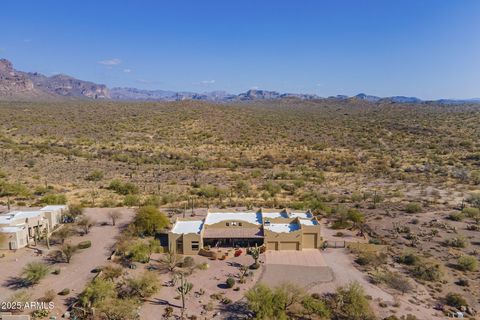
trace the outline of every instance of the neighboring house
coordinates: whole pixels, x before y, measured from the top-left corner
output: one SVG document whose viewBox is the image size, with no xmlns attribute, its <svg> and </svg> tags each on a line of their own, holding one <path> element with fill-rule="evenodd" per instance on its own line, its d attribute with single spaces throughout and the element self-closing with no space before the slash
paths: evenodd
<svg viewBox="0 0 480 320">
<path fill-rule="evenodd" d="M 38 210 L 29 210 L 13 211 L 6 213 L 0 215 L 0 234 L 3 234 L 2 241 L 0 244 L 0 249 L 8 249 L 13 250 L 25 247 L 31 243 L 34 243 L 37 236 L 46 232 L 50 233 L 61 223 L 61 217 L 67 210 L 67 205 L 56 205 L 54 206 L 47 206 Z"/>
<path fill-rule="evenodd" d="M 169 249 L 175 252 L 183 254 L 195 254 L 202 248 L 206 246 L 215 247 L 225 246 L 230 247 L 247 247 L 257 245 L 265 245 L 267 250 L 298 250 L 320 248 L 321 242 L 320 226 L 317 220 L 310 211 L 304 212 L 293 212 L 286 210 L 279 212 L 265 212 L 262 208 L 256 212 L 208 212 L 204 220 L 191 220 L 177 219 L 172 229 L 168 234 L 169 244 Z"/>
</svg>

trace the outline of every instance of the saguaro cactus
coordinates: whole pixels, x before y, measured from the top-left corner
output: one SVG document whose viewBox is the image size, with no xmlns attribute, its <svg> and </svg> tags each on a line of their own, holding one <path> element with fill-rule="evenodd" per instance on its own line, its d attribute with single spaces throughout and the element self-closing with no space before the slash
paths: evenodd
<svg viewBox="0 0 480 320">
<path fill-rule="evenodd" d="M 254 260 L 254 264 L 252 265 L 253 269 L 258 269 L 259 265 L 258 261 L 261 251 L 260 247 L 256 246 L 258 245 L 256 243 L 255 247 L 250 248 L 250 253 L 252 257 Z"/>
<path fill-rule="evenodd" d="M 193 286 L 193 284 L 186 281 L 185 278 L 185 276 L 182 272 L 180 275 L 180 285 L 177 289 L 177 292 L 181 295 L 182 303 L 182 311 L 181 318 L 184 319 L 185 305 L 185 296 L 192 290 Z"/>
</svg>

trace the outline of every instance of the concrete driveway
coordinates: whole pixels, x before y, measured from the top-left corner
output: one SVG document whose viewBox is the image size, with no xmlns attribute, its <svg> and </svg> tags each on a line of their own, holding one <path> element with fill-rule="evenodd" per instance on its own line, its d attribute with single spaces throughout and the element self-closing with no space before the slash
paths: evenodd
<svg viewBox="0 0 480 320">
<path fill-rule="evenodd" d="M 266 265 L 286 265 L 299 266 L 320 267 L 324 267 L 328 266 L 321 252 L 316 249 L 307 250 L 300 251 L 266 251 Z"/>
<path fill-rule="evenodd" d="M 294 251 L 267 251 L 264 271 L 260 279 L 260 281 L 270 286 L 276 286 L 284 282 L 290 282 L 306 289 L 313 287 L 321 283 L 329 282 L 333 280 L 333 272 L 328 266 L 319 250 L 313 249 L 312 250 Z"/>
</svg>

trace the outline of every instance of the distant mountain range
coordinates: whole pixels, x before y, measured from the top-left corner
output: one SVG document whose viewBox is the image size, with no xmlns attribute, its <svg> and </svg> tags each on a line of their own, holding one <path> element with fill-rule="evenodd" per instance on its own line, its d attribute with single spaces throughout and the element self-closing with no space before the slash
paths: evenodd
<svg viewBox="0 0 480 320">
<path fill-rule="evenodd" d="M 24 72 L 15 70 L 11 62 L 5 59 L 0 59 L 0 100 L 42 100 L 71 99 L 109 100 L 124 101 L 170 101 L 193 100 L 219 102 L 231 102 L 287 99 L 316 100 L 326 99 L 333 100 L 358 100 L 373 103 L 403 103 L 407 104 L 434 103 L 445 105 L 480 103 L 480 98 L 463 100 L 445 99 L 433 101 L 425 101 L 415 97 L 396 96 L 390 97 L 381 97 L 369 95 L 362 93 L 352 97 L 341 95 L 325 98 L 312 94 L 297 94 L 253 89 L 241 94 L 232 94 L 222 91 L 216 91 L 200 93 L 190 92 L 182 92 L 159 90 L 145 90 L 134 88 L 109 88 L 105 85 L 77 79 L 67 75 L 60 74 L 49 77 L 36 72 Z"/>
</svg>

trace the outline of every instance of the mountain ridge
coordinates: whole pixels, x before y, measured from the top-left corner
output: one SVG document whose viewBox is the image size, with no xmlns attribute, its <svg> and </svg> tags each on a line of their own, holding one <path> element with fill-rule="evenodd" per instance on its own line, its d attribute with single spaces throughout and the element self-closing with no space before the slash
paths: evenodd
<svg viewBox="0 0 480 320">
<path fill-rule="evenodd" d="M 126 87 L 116 87 L 110 88 L 104 84 L 99 84 L 89 81 L 81 80 L 65 74 L 59 74 L 47 76 L 37 72 L 26 72 L 15 70 L 11 62 L 5 59 L 0 59 L 0 100 L 45 100 L 66 98 L 71 99 L 79 99 L 125 101 L 171 101 L 194 100 L 216 102 L 233 102 L 290 99 L 309 100 L 322 100 L 320 99 L 363 101 L 370 103 L 402 103 L 406 104 L 437 103 L 441 105 L 470 104 L 480 103 L 480 98 L 466 99 L 453 99 L 423 100 L 416 97 L 398 96 L 382 97 L 361 93 L 354 96 L 339 95 L 326 98 L 314 94 L 292 93 L 283 93 L 275 91 L 252 89 L 239 94 L 233 94 L 223 91 L 215 91 L 199 93 L 186 91 L 150 90 Z"/>
</svg>

